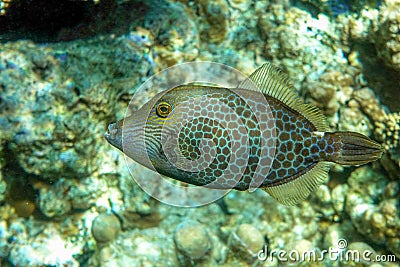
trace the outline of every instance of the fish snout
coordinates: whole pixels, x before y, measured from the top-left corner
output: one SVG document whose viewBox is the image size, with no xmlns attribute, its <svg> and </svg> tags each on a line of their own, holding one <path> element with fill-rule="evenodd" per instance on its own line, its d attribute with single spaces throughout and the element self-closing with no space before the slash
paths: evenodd
<svg viewBox="0 0 400 267">
<path fill-rule="evenodd" d="M 118 121 L 117 123 L 113 123 L 109 124 L 107 128 L 107 132 L 104 135 L 105 138 L 110 144 L 119 149 L 122 151 L 122 129 L 119 124 Z"/>
</svg>

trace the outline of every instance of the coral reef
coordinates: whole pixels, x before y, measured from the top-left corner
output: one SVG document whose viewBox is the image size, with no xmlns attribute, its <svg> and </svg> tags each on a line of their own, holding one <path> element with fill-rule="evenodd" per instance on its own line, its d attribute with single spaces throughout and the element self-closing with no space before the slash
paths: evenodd
<svg viewBox="0 0 400 267">
<path fill-rule="evenodd" d="M 338 45 L 339 42 L 338 37 L 335 33 L 335 27 L 331 21 L 325 15 L 319 15 L 318 18 L 313 18 L 309 13 L 295 8 L 291 8 L 287 10 L 282 6 L 276 5 L 271 13 L 266 13 L 260 16 L 260 29 L 265 36 L 268 36 L 265 51 L 267 57 L 272 57 L 274 63 L 285 68 L 290 76 L 294 86 L 300 90 L 301 84 L 307 76 L 314 80 L 329 69 L 340 71 L 343 69 L 342 65 L 347 63 Z M 316 61 L 315 57 L 322 59 Z"/>
<path fill-rule="evenodd" d="M 223 41 L 228 33 L 228 24 L 227 15 L 229 12 L 228 2 L 224 1 L 215 1 L 199 0 L 201 15 L 206 19 L 205 26 L 201 34 L 201 39 L 213 43 L 218 43 Z"/>
<path fill-rule="evenodd" d="M 67 232 L 69 228 L 79 224 L 77 221 L 73 222 L 73 219 L 68 221 L 69 225 L 60 224 L 56 222 L 50 222 L 46 224 L 42 223 L 15 217 L 10 209 L 7 214 L 2 206 L 2 215 L 9 215 L 6 217 L 1 216 L 4 220 L 0 225 L 1 232 L 0 239 L 0 256 L 7 259 L 14 266 L 41 266 L 45 265 L 58 266 L 79 266 L 78 262 L 73 255 L 83 250 L 83 241 L 76 242 L 75 236 L 80 236 L 83 240 L 84 236 L 83 231 L 79 234 L 72 232 Z"/>
<path fill-rule="evenodd" d="M 97 249 L 89 261 L 89 266 L 125 266 L 129 265 L 134 267 L 139 266 L 160 266 L 160 261 L 163 267 L 177 266 L 176 258 L 173 247 L 174 247 L 173 240 L 168 233 L 164 230 L 156 228 L 149 228 L 151 229 L 137 230 L 121 233 L 118 237 L 118 239 L 106 246 Z"/>
<path fill-rule="evenodd" d="M 314 7 L 295 5 L 290 1 L 199 0 L 195 1 L 147 0 L 140 9 L 135 0 L 101 1 L 97 7 L 107 13 L 95 20 L 105 20 L 96 26 L 91 22 L 72 35 L 89 37 L 66 42 L 40 43 L 24 40 L 0 43 L 0 213 L 0 265 L 29 266 L 271 266 L 291 265 L 308 266 L 309 262 L 286 262 L 274 255 L 261 263 L 257 257 L 260 249 L 303 251 L 336 247 L 343 237 L 348 243 L 347 249 L 370 250 L 375 255 L 394 255 L 400 260 L 399 196 L 400 192 L 400 114 L 398 82 L 400 76 L 399 21 L 400 7 L 398 1 L 386 0 L 375 10 L 378 1 L 351 1 L 359 8 L 332 12 L 334 1 L 315 1 Z M 123 156 L 104 141 L 103 134 L 108 123 L 122 118 L 133 93 L 151 75 L 173 64 L 194 60 L 208 60 L 227 64 L 249 74 L 257 66 L 268 60 L 283 68 L 289 75 L 302 98 L 320 108 L 327 117 L 331 129 L 358 131 L 380 141 L 385 149 L 384 158 L 373 164 L 352 169 L 334 165 L 328 182 L 317 189 L 305 202 L 293 207 L 282 206 L 262 192 L 230 192 L 221 202 L 194 209 L 185 209 L 165 205 L 153 199 L 140 189 L 130 175 L 151 175 L 139 167 L 127 171 Z M 313 266 L 357 266 L 360 262 L 335 262 L 325 258 Z M 59 30 L 57 39 L 68 39 L 74 28 Z M 121 15 L 113 30 L 107 27 L 111 17 Z M 134 99 L 139 106 L 143 99 Z M 296 1 L 306 4 L 311 1 Z"/>
<path fill-rule="evenodd" d="M 400 229 L 398 207 L 399 203 L 398 196 L 400 192 L 400 182 L 390 182 L 381 174 L 373 170 L 370 167 L 366 166 L 353 171 L 348 180 L 349 188 L 346 197 L 345 209 L 349 215 L 353 224 L 358 231 L 376 244 L 385 246 L 398 257 L 400 256 Z"/>
<path fill-rule="evenodd" d="M 199 55 L 199 36 L 198 29 L 193 20 L 190 19 L 191 10 L 178 2 L 172 4 L 162 1 L 152 0 L 154 1 L 149 1 L 151 6 L 150 10 L 146 15 L 143 24 L 144 28 L 149 30 L 155 38 L 154 53 L 156 56 L 154 60 L 159 70 L 163 69 L 172 65 L 186 61 L 192 61 Z M 181 14 L 189 14 L 183 16 Z"/>
<path fill-rule="evenodd" d="M 378 54 L 384 61 L 388 66 L 396 70 L 396 71 L 400 71 L 400 12 L 400 3 L 395 0 L 385 0 L 383 4 L 380 9 L 377 23 L 374 27 L 374 32 L 375 36 L 374 39 Z"/>
<path fill-rule="evenodd" d="M 388 113 L 384 108 L 380 106 L 377 97 L 371 89 L 367 88 L 363 88 L 355 93 L 354 97 L 358 102 L 363 111 L 374 123 L 375 130 L 374 131 L 374 136 L 380 141 L 381 141 L 387 153 L 383 158 L 381 162 L 383 167 L 384 167 L 391 177 L 400 177 L 400 156 L 399 151 L 400 145 L 399 141 L 400 123 L 400 117 L 399 113 Z"/>
<path fill-rule="evenodd" d="M 74 248 L 69 246 L 63 237 L 59 233 L 58 231 L 52 229 L 52 227 L 49 227 L 35 237 L 30 237 L 32 238 L 18 240 L 10 252 L 9 261 L 15 266 L 39 266 L 47 265 L 60 266 L 64 265 L 71 266 L 79 266 L 79 263 L 73 258 Z M 23 228 L 17 231 L 23 231 Z"/>
<path fill-rule="evenodd" d="M 67 214 L 72 210 L 86 210 L 97 204 L 97 207 L 101 205 L 99 201 L 101 197 L 109 197 L 106 191 L 108 187 L 105 180 L 90 177 L 78 180 L 70 179 L 61 179 L 49 186 L 39 182 L 36 186 L 39 192 L 39 208 L 42 213 L 49 218 L 60 218 Z"/>
<path fill-rule="evenodd" d="M 130 78 L 124 82 L 118 81 L 110 87 L 110 78 L 118 71 L 107 53 L 98 52 L 96 67 L 91 68 L 92 74 L 89 78 L 80 71 L 85 67 L 79 63 L 83 55 L 87 56 L 87 51 L 72 49 L 61 53 L 54 49 L 40 48 L 31 43 L 21 43 L 5 44 L 2 49 L 0 81 L 2 86 L 2 124 L 5 130 L 5 134 L 1 136 L 2 142 L 7 142 L 12 154 L 5 157 L 16 157 L 9 160 L 17 160 L 25 172 L 33 174 L 47 180 L 53 181 L 62 177 L 71 178 L 78 178 L 87 177 L 96 170 L 102 160 L 98 154 L 101 149 L 98 142 L 93 142 L 93 136 L 102 136 L 104 128 L 102 119 L 105 119 L 111 115 L 105 111 L 112 111 L 120 105 L 116 104 L 118 98 L 131 87 L 133 82 Z M 133 72 L 147 73 L 149 65 L 142 64 Z M 131 61 L 134 56 L 132 49 L 126 59 L 126 63 Z M 61 65 L 69 71 L 63 75 L 59 74 Z M 39 57 L 33 52 L 40 49 L 43 56 Z M 104 72 L 111 76 L 99 75 Z M 25 89 L 14 91 L 16 87 Z M 128 78 L 134 75 L 126 73 Z M 105 98 L 98 98 L 101 94 Z M 125 61 L 120 58 L 118 62 Z M 124 64 L 118 64 L 121 68 Z"/>
<path fill-rule="evenodd" d="M 48 51 L 45 56 L 41 57 L 29 53 L 30 44 L 17 44 L 10 47 L 5 46 L 2 50 L 1 65 L 6 67 L 0 74 L 2 87 L 4 91 L 2 95 L 2 115 L 7 133 L 2 139 L 9 142 L 9 147 L 21 167 L 28 173 L 34 174 L 50 180 L 62 173 L 64 177 L 80 177 L 88 176 L 93 170 L 96 147 L 91 148 L 86 142 L 89 134 L 81 118 L 88 117 L 84 107 L 77 108 L 76 112 L 66 112 L 78 102 L 77 93 L 68 81 L 62 81 L 59 72 L 57 59 Z M 59 91 L 54 88 L 53 83 L 60 84 Z M 16 86 L 25 89 L 14 91 Z M 91 127 L 96 127 L 95 125 L 91 126 L 89 121 L 84 123 Z"/>
<path fill-rule="evenodd" d="M 381 136 L 385 142 L 385 149 L 389 150 L 399 148 L 400 146 L 400 113 L 389 113 L 391 114 L 387 114 L 384 118 L 384 124 L 379 124 L 377 125 L 376 134 L 377 136 Z"/>
</svg>

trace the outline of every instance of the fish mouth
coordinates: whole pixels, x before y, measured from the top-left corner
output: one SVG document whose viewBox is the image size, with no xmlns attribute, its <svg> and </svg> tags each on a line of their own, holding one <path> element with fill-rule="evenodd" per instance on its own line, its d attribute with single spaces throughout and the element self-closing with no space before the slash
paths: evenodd
<svg viewBox="0 0 400 267">
<path fill-rule="evenodd" d="M 122 128 L 121 128 L 119 123 L 118 122 L 116 123 L 112 123 L 108 125 L 106 133 L 104 133 L 104 137 L 110 144 L 119 149 L 122 151 Z"/>
<path fill-rule="evenodd" d="M 115 127 L 115 123 L 112 123 L 108 125 L 106 133 L 105 132 L 104 136 L 106 139 L 111 139 L 115 137 L 117 130 Z"/>
</svg>

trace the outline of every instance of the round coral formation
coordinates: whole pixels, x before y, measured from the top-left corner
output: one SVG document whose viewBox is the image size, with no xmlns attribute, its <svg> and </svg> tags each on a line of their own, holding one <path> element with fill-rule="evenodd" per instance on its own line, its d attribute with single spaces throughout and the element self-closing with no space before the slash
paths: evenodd
<svg viewBox="0 0 400 267">
<path fill-rule="evenodd" d="M 261 232 L 257 228 L 250 224 L 241 224 L 236 231 L 232 232 L 228 240 L 228 244 L 234 254 L 242 258 L 248 262 L 252 262 L 257 258 L 258 252 L 264 248 L 264 238 Z"/>
<path fill-rule="evenodd" d="M 195 221 L 189 221 L 191 220 L 179 224 L 175 231 L 174 239 L 177 250 L 182 254 L 187 257 L 193 260 L 200 260 L 205 258 L 212 247 L 212 244 L 210 238 L 204 225 L 200 224 Z"/>
<path fill-rule="evenodd" d="M 119 220 L 115 215 L 111 214 L 99 214 L 94 220 L 92 224 L 91 233 L 92 231 L 93 236 L 97 242 L 102 243 L 108 242 L 114 240 L 117 236 L 121 229 L 121 225 Z"/>
</svg>

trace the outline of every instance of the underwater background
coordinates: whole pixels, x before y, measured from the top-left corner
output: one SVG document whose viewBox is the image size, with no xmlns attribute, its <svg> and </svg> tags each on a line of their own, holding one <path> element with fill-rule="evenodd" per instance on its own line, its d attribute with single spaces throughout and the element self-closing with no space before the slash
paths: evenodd
<svg viewBox="0 0 400 267">
<path fill-rule="evenodd" d="M 400 256 L 400 0 L 327 0 L 257 1 L 235 0 L 152 0 L 144 1 L 122 0 L 59 1 L 53 0 L 0 0 L 0 266 L 292 266 L 399 266 Z M 182 208 L 165 205 L 152 198 L 140 189 L 128 171 L 122 153 L 109 145 L 103 136 L 108 123 L 122 119 L 133 94 L 139 86 L 154 74 L 170 66 L 187 61 L 211 61 L 226 64 L 248 75 L 268 60 L 285 71 L 305 102 L 316 105 L 327 117 L 331 129 L 360 132 L 380 142 L 386 151 L 377 162 L 358 167 L 333 166 L 329 174 L 329 180 L 297 206 L 283 206 L 260 190 L 251 193 L 232 191 L 220 202 L 197 208 Z M 276 253 L 263 260 L 258 252 L 266 247 L 268 251 L 315 251 L 321 256 L 324 250 L 334 249 L 344 255 L 348 251 L 368 251 L 375 261 L 338 259 L 326 255 L 319 260 L 307 261 L 286 260 Z"/>
</svg>

